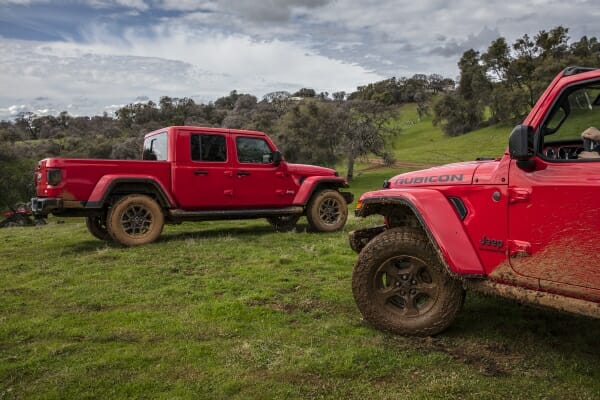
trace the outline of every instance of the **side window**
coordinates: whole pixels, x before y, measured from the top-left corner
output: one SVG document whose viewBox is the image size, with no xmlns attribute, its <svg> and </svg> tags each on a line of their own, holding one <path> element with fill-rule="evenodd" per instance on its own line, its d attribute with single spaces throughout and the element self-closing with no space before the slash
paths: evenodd
<svg viewBox="0 0 600 400">
<path fill-rule="evenodd" d="M 142 160 L 154 160 L 163 161 L 167 160 L 168 138 L 167 132 L 163 132 L 146 138 L 144 141 L 143 152 Z"/>
<path fill-rule="evenodd" d="M 582 132 L 589 127 L 600 127 L 600 85 L 596 83 L 592 85 L 580 86 L 565 93 L 560 100 L 553 111 L 543 125 L 542 130 L 543 135 L 542 158 L 560 161 L 580 159 L 579 155 L 583 150 Z"/>
<path fill-rule="evenodd" d="M 243 163 L 262 163 L 266 164 L 272 162 L 272 151 L 267 142 L 263 138 L 245 137 L 237 137 L 236 141 L 238 162 Z"/>
<path fill-rule="evenodd" d="M 197 134 L 192 134 L 190 137 L 191 159 L 194 161 L 211 162 L 225 162 L 227 159 L 226 141 L 225 136 L 219 135 Z"/>
</svg>

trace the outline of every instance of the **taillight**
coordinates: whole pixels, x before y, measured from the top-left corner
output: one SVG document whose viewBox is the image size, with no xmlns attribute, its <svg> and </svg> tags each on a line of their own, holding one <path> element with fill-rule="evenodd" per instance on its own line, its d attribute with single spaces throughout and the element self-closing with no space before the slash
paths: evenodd
<svg viewBox="0 0 600 400">
<path fill-rule="evenodd" d="M 62 179 L 62 173 L 60 169 L 48 169 L 47 174 L 47 183 L 52 186 L 56 186 L 60 184 Z"/>
</svg>

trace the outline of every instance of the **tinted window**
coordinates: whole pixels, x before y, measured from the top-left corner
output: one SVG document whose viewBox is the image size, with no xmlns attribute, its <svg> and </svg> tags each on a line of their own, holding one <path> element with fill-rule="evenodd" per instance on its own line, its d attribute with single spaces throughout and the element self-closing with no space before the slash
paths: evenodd
<svg viewBox="0 0 600 400">
<path fill-rule="evenodd" d="M 212 162 L 225 162 L 227 158 L 226 140 L 224 136 L 220 135 L 197 134 L 193 134 L 190 136 L 191 158 L 193 161 Z"/>
<path fill-rule="evenodd" d="M 167 149 L 168 143 L 167 138 L 168 136 L 166 132 L 164 132 L 147 138 L 144 140 L 143 157 L 144 160 L 160 160 L 162 161 L 167 160 Z"/>
<path fill-rule="evenodd" d="M 267 142 L 263 138 L 243 137 L 238 137 L 236 141 L 238 161 L 241 163 L 272 163 L 272 151 Z"/>
</svg>

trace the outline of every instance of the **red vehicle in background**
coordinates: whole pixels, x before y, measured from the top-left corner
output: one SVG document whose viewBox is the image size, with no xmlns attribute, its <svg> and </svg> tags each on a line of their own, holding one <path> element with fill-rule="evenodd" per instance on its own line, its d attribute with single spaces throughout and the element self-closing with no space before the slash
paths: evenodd
<svg viewBox="0 0 600 400">
<path fill-rule="evenodd" d="M 363 194 L 357 204 L 356 215 L 362 217 L 378 214 L 383 217 L 384 225 L 350 232 L 350 245 L 359 255 L 353 272 L 352 285 L 354 297 L 363 316 L 376 327 L 401 334 L 430 335 L 443 331 L 450 325 L 462 307 L 465 289 L 491 293 L 523 302 L 598 318 L 600 314 L 600 252 L 596 252 L 600 238 L 600 144 L 581 140 L 581 132 L 590 126 L 600 126 L 600 69 L 572 67 L 561 72 L 546 89 L 522 125 L 517 126 L 510 135 L 508 151 L 498 159 L 460 163 L 397 175 L 385 182 L 383 189 Z M 580 157 L 584 151 L 593 158 Z"/>
<path fill-rule="evenodd" d="M 38 215 L 34 216 L 29 204 L 21 203 L 17 203 L 8 210 L 3 212 L 2 215 L 4 219 L 0 221 L 0 228 L 27 226 L 42 225 L 47 224 L 43 217 Z"/>
<path fill-rule="evenodd" d="M 306 216 L 310 227 L 315 231 L 326 232 L 340 230 L 347 220 L 347 204 L 352 201 L 352 193 L 339 191 L 349 185 L 332 169 L 316 166 L 287 163 L 268 136 L 262 132 L 186 126 L 172 126 L 149 133 L 145 136 L 142 161 L 50 158 L 39 161 L 35 176 L 37 196 L 32 199 L 32 210 L 37 215 L 84 216 L 91 234 L 102 240 L 113 240 L 127 246 L 149 243 L 157 239 L 166 223 L 203 220 L 265 218 L 279 230 L 293 229 L 300 216 Z"/>
</svg>

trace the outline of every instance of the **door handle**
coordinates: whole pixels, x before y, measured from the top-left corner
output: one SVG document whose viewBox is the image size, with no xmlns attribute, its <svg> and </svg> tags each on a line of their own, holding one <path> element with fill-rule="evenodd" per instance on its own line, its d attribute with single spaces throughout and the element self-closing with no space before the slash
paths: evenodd
<svg viewBox="0 0 600 400">
<path fill-rule="evenodd" d="M 250 174 L 250 172 L 246 171 L 238 171 L 237 174 L 237 176 L 249 176 Z"/>
<path fill-rule="evenodd" d="M 204 170 L 195 170 L 194 173 L 194 175 L 198 176 L 201 175 L 208 175 L 208 171 Z"/>
</svg>

